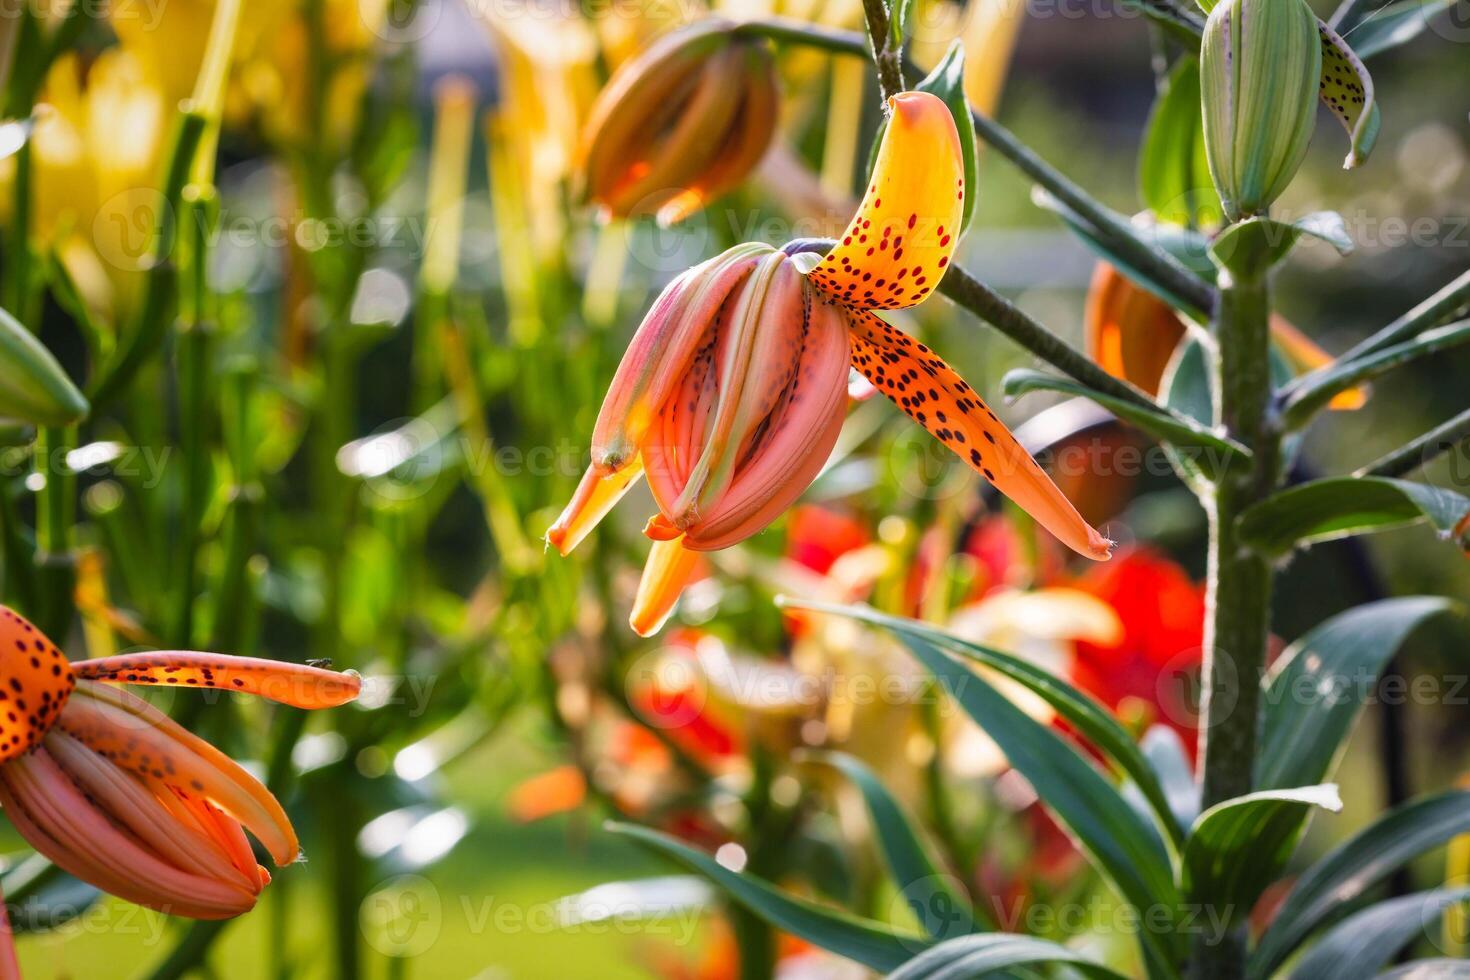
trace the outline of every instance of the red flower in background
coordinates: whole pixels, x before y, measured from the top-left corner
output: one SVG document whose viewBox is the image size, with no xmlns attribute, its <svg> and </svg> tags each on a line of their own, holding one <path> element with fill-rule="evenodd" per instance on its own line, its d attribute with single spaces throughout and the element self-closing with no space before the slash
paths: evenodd
<svg viewBox="0 0 1470 980">
<path fill-rule="evenodd" d="M 815 505 L 800 505 L 792 511 L 788 521 L 786 554 L 787 558 L 821 575 L 827 574 L 837 559 L 846 553 L 868 544 L 870 537 L 864 524 L 844 513 Z"/>
<path fill-rule="evenodd" d="M 1187 679 L 1199 670 L 1202 652 L 1205 605 L 1204 585 L 1194 582 L 1180 566 L 1149 548 L 1134 548 L 1118 555 L 1113 562 L 1095 567 L 1075 583 L 1077 587 L 1105 601 L 1116 610 L 1125 628 L 1120 642 L 1106 646 L 1084 641 L 1076 643 L 1073 680 L 1126 720 L 1168 724 L 1178 732 L 1193 755 L 1196 745 L 1197 722 L 1187 696 Z"/>
</svg>

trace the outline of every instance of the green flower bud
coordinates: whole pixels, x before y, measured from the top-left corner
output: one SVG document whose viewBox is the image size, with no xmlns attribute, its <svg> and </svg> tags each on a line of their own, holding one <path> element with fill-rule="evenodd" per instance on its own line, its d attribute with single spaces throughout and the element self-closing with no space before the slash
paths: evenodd
<svg viewBox="0 0 1470 980">
<path fill-rule="evenodd" d="M 1322 56 L 1316 18 L 1304 0 L 1223 0 L 1211 11 L 1204 32 L 1201 53 L 1201 77 L 1205 143 L 1210 171 L 1227 216 L 1232 220 L 1264 212 L 1286 187 L 1302 162 L 1313 132 Z"/>
<path fill-rule="evenodd" d="M 39 340 L 7 312 L 0 308 L 0 416 L 41 425 L 61 426 L 76 423 L 85 417 L 89 407 L 86 400 L 51 354 Z"/>
</svg>

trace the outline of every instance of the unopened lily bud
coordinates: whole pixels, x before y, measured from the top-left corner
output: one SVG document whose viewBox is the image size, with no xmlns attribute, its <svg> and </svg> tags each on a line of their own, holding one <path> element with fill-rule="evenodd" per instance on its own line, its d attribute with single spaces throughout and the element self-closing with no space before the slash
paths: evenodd
<svg viewBox="0 0 1470 980">
<path fill-rule="evenodd" d="M 765 42 L 732 34 L 734 24 L 718 18 L 709 18 L 665 34 L 634 59 L 622 65 L 599 95 L 580 140 L 579 163 L 583 196 L 614 218 L 655 213 L 662 224 L 672 224 L 701 209 L 707 202 L 739 185 L 760 161 L 772 140 L 778 111 L 777 81 L 771 54 Z"/>
<path fill-rule="evenodd" d="M 1232 221 L 1264 212 L 1286 187 L 1302 162 L 1313 132 L 1322 56 L 1316 18 L 1304 0 L 1221 0 L 1208 17 L 1201 49 L 1202 103 L 1209 168 L 1226 214 Z"/>
</svg>

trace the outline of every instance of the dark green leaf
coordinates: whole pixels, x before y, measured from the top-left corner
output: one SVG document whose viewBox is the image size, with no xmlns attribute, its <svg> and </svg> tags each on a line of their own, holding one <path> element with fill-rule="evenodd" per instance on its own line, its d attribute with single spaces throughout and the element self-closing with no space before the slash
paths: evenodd
<svg viewBox="0 0 1470 980">
<path fill-rule="evenodd" d="M 900 933 L 874 922 L 867 921 L 788 896 L 772 885 L 758 878 L 725 868 L 709 856 L 659 831 L 627 824 L 610 823 L 607 830 L 630 838 L 709 879 L 743 907 L 775 927 L 822 948 L 878 971 L 892 971 L 932 944 L 929 940 L 916 935 Z"/>
<path fill-rule="evenodd" d="M 1256 980 L 1269 977 L 1312 932 L 1333 921 L 1371 887 L 1420 854 L 1470 830 L 1470 791 L 1457 790 L 1415 800 L 1390 812 L 1328 853 L 1300 876 L 1249 959 L 1247 976 Z"/>
<path fill-rule="evenodd" d="M 1274 554 L 1283 554 L 1299 545 L 1385 530 L 1429 520 L 1446 538 L 1450 536 L 1459 520 L 1470 512 L 1470 500 L 1448 490 L 1409 481 L 1377 477 L 1336 477 L 1309 482 L 1283 490 L 1245 511 L 1240 518 L 1240 532 L 1246 540 Z"/>
<path fill-rule="evenodd" d="M 102 896 L 101 890 L 70 875 L 39 854 L 31 854 L 13 865 L 0 879 L 9 912 L 10 926 L 18 934 L 47 932 L 58 928 L 87 912 Z"/>
<path fill-rule="evenodd" d="M 1291 645 L 1275 663 L 1265 680 L 1261 745 L 1256 762 L 1256 785 L 1269 789 L 1315 783 L 1329 777 L 1366 698 L 1374 693 L 1378 676 L 1397 650 L 1424 620 L 1455 608 L 1453 602 L 1439 597 L 1408 597 L 1389 599 L 1353 608 L 1324 622 Z"/>
<path fill-rule="evenodd" d="M 1126 900 L 1141 910 L 1161 909 L 1171 916 L 1179 904 L 1167 851 L 1154 826 L 1145 822 L 1090 762 L 1053 730 L 1031 718 L 972 669 L 949 656 L 910 629 L 896 634 L 973 720 L 996 742 L 1012 767 L 1028 780 L 1042 801 Z M 1148 930 L 1139 933 L 1151 975 L 1170 976 L 1177 952 L 1174 930 Z"/>
<path fill-rule="evenodd" d="M 1411 339 L 1350 360 L 1340 360 L 1303 376 L 1280 393 L 1285 426 L 1289 429 L 1300 428 L 1338 394 L 1414 361 L 1457 347 L 1470 341 L 1470 320 L 1464 320 L 1422 333 Z"/>
<path fill-rule="evenodd" d="M 1139 184 L 1142 201 L 1161 221 L 1178 225 L 1196 226 L 1218 224 L 1222 217 L 1218 197 L 1214 190 L 1205 151 L 1198 60 L 1193 58 L 1181 58 L 1172 71 L 1150 114 L 1139 160 Z"/>
<path fill-rule="evenodd" d="M 1089 695 L 1034 664 L 1009 654 L 956 637 L 919 621 L 886 615 L 865 606 L 846 606 L 781 597 L 778 601 L 782 606 L 809 609 L 854 619 L 891 630 L 902 635 L 912 635 L 996 671 L 1040 697 L 1130 778 L 1153 809 L 1156 821 L 1176 844 L 1183 844 L 1183 823 L 1174 823 L 1169 798 L 1155 776 L 1154 770 L 1128 732 L 1109 711 Z"/>
<path fill-rule="evenodd" d="M 965 52 L 961 41 L 957 38 L 951 44 L 944 57 L 929 75 L 917 84 L 915 89 L 933 94 L 946 103 L 953 115 L 959 137 L 963 163 L 965 186 L 961 225 L 961 235 L 967 230 L 972 220 L 978 195 L 978 162 L 975 130 L 964 87 Z M 900 6 L 911 6 L 913 0 L 900 0 Z"/>
<path fill-rule="evenodd" d="M 1226 801 L 1207 809 L 1195 822 L 1186 845 L 1183 864 L 1186 897 L 1189 901 L 1217 910 L 1218 920 L 1227 928 L 1248 916 L 1259 896 L 1284 872 L 1314 806 L 1336 812 L 1343 807 L 1336 786 L 1330 784 L 1289 789 L 1257 792 Z"/>
<path fill-rule="evenodd" d="M 1405 43 L 1417 37 L 1427 28 L 1434 17 L 1454 7 L 1456 0 L 1400 0 L 1379 8 L 1367 18 L 1353 27 L 1351 31 L 1352 44 L 1360 58 L 1367 59 Z"/>
<path fill-rule="evenodd" d="M 1210 246 L 1210 256 L 1221 269 L 1252 270 L 1268 268 L 1280 262 L 1304 235 L 1318 239 L 1331 245 L 1341 254 L 1345 255 L 1352 251 L 1353 245 L 1342 216 L 1334 212 L 1323 211 L 1309 214 L 1293 222 L 1287 223 L 1263 217 L 1253 217 L 1232 224 L 1218 235 Z"/>
<path fill-rule="evenodd" d="M 1038 186 L 1032 189 L 1032 200 L 1038 206 L 1054 213 L 1096 254 L 1110 263 L 1137 285 L 1199 322 L 1209 319 L 1206 312 L 1129 259 L 1128 253 L 1114 246 L 1109 237 L 1093 224 L 1046 190 Z M 1145 229 L 1138 232 L 1140 238 L 1148 239 L 1152 233 Z M 1130 222 L 1121 215 L 1113 215 L 1124 226 Z M 1165 251 L 1149 242 L 1158 251 Z"/>
<path fill-rule="evenodd" d="M 1470 897 L 1470 887 L 1436 889 L 1392 899 L 1373 905 L 1346 918 L 1312 946 L 1291 972 L 1291 980 L 1369 980 L 1409 943 L 1437 921 L 1448 907 Z"/>
<path fill-rule="evenodd" d="M 1250 457 L 1249 451 L 1239 444 L 1215 433 L 1185 416 L 1172 416 L 1098 392 L 1071 379 L 1029 369 L 1016 369 L 1007 373 L 1002 383 L 1006 394 L 1013 397 L 1030 391 L 1047 390 L 1087 398 L 1107 408 L 1120 418 L 1152 436 L 1169 444 L 1203 472 L 1212 476 L 1218 475 L 1230 466 L 1247 461 Z"/>
<path fill-rule="evenodd" d="M 1140 748 L 1157 777 L 1175 821 L 1181 826 L 1190 826 L 1198 818 L 1200 810 L 1200 792 L 1185 745 L 1177 732 L 1167 725 L 1154 725 L 1146 731 L 1140 743 Z"/>
<path fill-rule="evenodd" d="M 976 932 L 976 924 L 969 903 L 952 884 L 953 879 L 940 871 L 925 851 L 916 832 L 900 806 L 871 770 L 855 757 L 839 752 L 812 753 L 811 757 L 838 769 L 858 788 L 869 812 L 875 838 L 901 896 L 925 931 L 936 939 L 950 938 Z"/>
<path fill-rule="evenodd" d="M 1470 962 L 1445 958 L 1434 958 L 1414 961 L 1381 974 L 1379 980 L 1467 980 L 1470 976 Z"/>
<path fill-rule="evenodd" d="M 956 938 L 926 951 L 890 974 L 887 980 L 964 980 L 992 975 L 1011 968 L 1052 963 L 1064 964 L 1087 976 L 1103 980 L 1122 980 L 1121 975 L 1071 950 L 1052 942 L 1022 935 L 994 934 Z"/>
</svg>

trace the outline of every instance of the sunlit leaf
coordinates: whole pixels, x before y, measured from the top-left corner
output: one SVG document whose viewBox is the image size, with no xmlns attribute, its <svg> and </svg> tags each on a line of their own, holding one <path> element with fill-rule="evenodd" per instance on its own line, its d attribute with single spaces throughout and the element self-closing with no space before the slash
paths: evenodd
<svg viewBox="0 0 1470 980">
<path fill-rule="evenodd" d="M 1184 854 L 1183 869 L 1186 899 L 1217 910 L 1227 928 L 1246 917 L 1263 891 L 1281 875 L 1294 851 L 1314 806 L 1336 813 L 1343 806 L 1336 786 L 1331 784 L 1256 792 L 1217 804 L 1200 815 L 1190 833 Z"/>
<path fill-rule="evenodd" d="M 728 869 L 709 856 L 659 831 L 628 824 L 610 823 L 607 830 L 625 836 L 709 879 L 743 907 L 775 927 L 822 948 L 878 971 L 891 971 L 931 945 L 930 941 L 917 935 L 901 933 L 881 925 L 789 896 L 761 879 Z"/>
<path fill-rule="evenodd" d="M 1121 980 L 1121 975 L 1076 952 L 1052 942 L 1027 936 L 997 934 L 953 939 L 921 954 L 888 976 L 888 980 L 951 980 L 1004 974 L 1008 969 L 1049 964 L 1063 964 L 1086 976 L 1104 980 Z"/>
<path fill-rule="evenodd" d="M 1416 628 L 1429 618 L 1456 608 L 1453 602 L 1437 597 L 1407 597 L 1389 599 L 1357 607 L 1329 619 L 1292 644 L 1275 662 L 1264 682 L 1261 740 L 1256 765 L 1256 785 L 1269 789 L 1310 784 L 1329 777 L 1366 700 L 1374 695 L 1379 674 Z"/>
<path fill-rule="evenodd" d="M 1470 898 L 1470 887 L 1444 888 L 1402 896 L 1373 905 L 1346 918 L 1315 943 L 1291 971 L 1291 980 L 1369 980 L 1391 961 L 1401 949 L 1430 928 L 1451 905 Z"/>
<path fill-rule="evenodd" d="M 1337 477 L 1311 481 L 1279 492 L 1248 509 L 1240 518 L 1240 532 L 1245 539 L 1273 554 L 1283 554 L 1295 546 L 1396 528 L 1428 521 L 1447 538 L 1470 510 L 1470 500 L 1452 491 L 1409 481 L 1376 477 Z"/>
<path fill-rule="evenodd" d="M 1013 397 L 1031 391 L 1053 391 L 1087 398 L 1100 404 L 1146 433 L 1169 444 L 1177 451 L 1187 456 L 1206 474 L 1216 475 L 1251 458 L 1246 448 L 1183 416 L 1172 416 L 1096 391 L 1068 378 L 1029 369 L 1014 369 L 1003 378 L 1003 388 L 1006 394 Z"/>
<path fill-rule="evenodd" d="M 1246 975 L 1253 980 L 1263 980 L 1275 972 L 1292 952 L 1314 931 L 1339 919 L 1358 897 L 1410 860 L 1470 829 L 1470 791 L 1457 790 L 1420 798 L 1391 811 L 1332 850 L 1304 872 L 1283 901 L 1250 958 Z"/>
<path fill-rule="evenodd" d="M 968 901 L 952 884 L 952 877 L 941 872 L 927 854 L 914 828 L 898 803 L 869 768 L 855 757 L 839 752 L 813 753 L 812 758 L 834 767 L 846 776 L 861 793 L 873 826 L 873 833 L 900 895 L 928 934 L 937 940 L 976 932 L 976 922 Z"/>
</svg>

